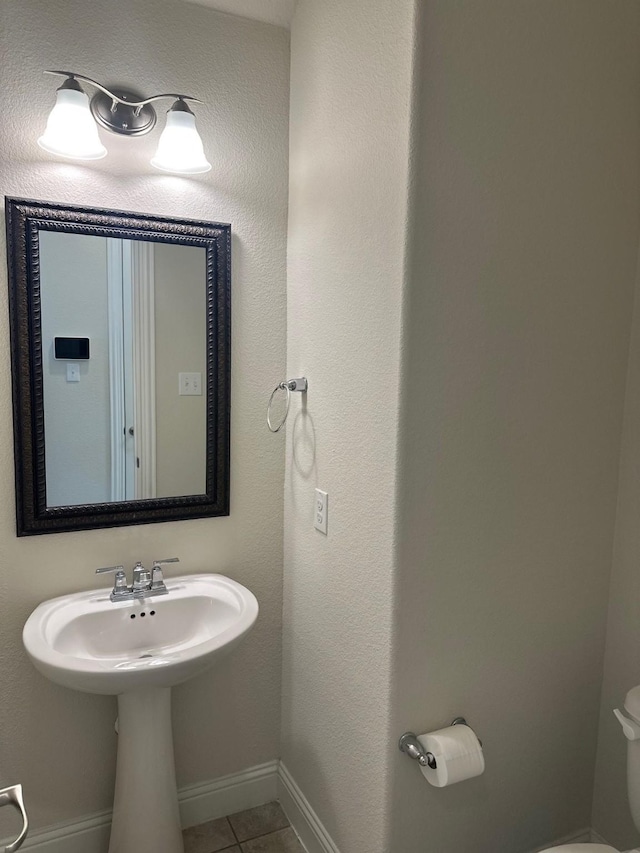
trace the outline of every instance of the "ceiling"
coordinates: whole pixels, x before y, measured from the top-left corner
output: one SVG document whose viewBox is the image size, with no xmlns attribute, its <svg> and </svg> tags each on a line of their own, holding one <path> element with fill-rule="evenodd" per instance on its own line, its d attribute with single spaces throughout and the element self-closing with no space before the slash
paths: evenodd
<svg viewBox="0 0 640 853">
<path fill-rule="evenodd" d="M 188 0 L 194 2 L 223 12 L 270 23 L 279 26 L 289 28 L 295 5 L 297 0 Z"/>
</svg>

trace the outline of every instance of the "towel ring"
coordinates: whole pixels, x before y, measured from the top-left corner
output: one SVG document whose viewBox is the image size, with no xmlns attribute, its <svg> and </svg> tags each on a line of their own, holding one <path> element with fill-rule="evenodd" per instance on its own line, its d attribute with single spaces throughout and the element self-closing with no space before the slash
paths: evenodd
<svg viewBox="0 0 640 853">
<path fill-rule="evenodd" d="M 289 412 L 291 397 L 291 392 L 306 392 L 308 388 L 308 383 L 306 378 L 302 377 L 281 382 L 275 387 L 270 396 L 267 408 L 267 424 L 269 429 L 272 433 L 276 433 L 280 431 L 286 422 Z M 274 427 L 271 420 L 271 408 L 275 396 L 280 389 L 286 392 L 286 406 L 284 415 L 278 425 Z"/>
<path fill-rule="evenodd" d="M 21 785 L 17 784 L 0 790 L 0 807 L 7 805 L 12 805 L 20 811 L 23 821 L 23 827 L 21 832 L 14 842 L 3 848 L 3 853 L 15 853 L 21 846 L 27 835 L 29 827 L 29 823 L 27 813 L 24 804 Z"/>
</svg>

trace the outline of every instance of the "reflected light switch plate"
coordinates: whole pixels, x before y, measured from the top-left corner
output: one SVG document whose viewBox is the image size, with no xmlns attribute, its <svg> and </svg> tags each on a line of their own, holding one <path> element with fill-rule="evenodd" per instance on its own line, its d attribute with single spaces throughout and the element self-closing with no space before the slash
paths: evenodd
<svg viewBox="0 0 640 853">
<path fill-rule="evenodd" d="M 179 375 L 179 395 L 182 396 L 190 396 L 188 395 L 198 396 L 202 395 L 202 374 L 199 372 L 181 372 Z"/>
<path fill-rule="evenodd" d="M 67 363 L 66 368 L 66 381 L 70 383 L 71 382 L 80 382 L 80 368 L 79 364 L 75 363 Z"/>
</svg>

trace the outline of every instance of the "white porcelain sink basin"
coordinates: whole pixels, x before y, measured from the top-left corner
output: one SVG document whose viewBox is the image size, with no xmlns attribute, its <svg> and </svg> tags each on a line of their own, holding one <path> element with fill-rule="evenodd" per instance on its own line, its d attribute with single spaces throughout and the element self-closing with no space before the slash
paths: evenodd
<svg viewBox="0 0 640 853">
<path fill-rule="evenodd" d="M 201 673 L 241 641 L 253 625 L 259 612 L 256 597 L 239 583 L 219 574 L 190 575 L 166 581 L 168 594 L 112 603 L 108 590 L 79 593 L 53 599 L 38 606 L 26 622 L 23 633 L 23 643 L 35 667 L 49 679 L 67 687 L 86 692 L 118 695 L 119 729 L 115 793 L 109 853 L 184 853 L 176 784 L 171 719 L 171 687 Z"/>
<path fill-rule="evenodd" d="M 137 600 L 113 603 L 109 598 L 109 590 L 78 593 L 46 601 L 34 610 L 25 625 L 23 635 L 24 645 L 35 667 L 52 681 L 77 690 L 101 694 L 117 694 L 153 687 L 171 687 L 204 671 L 220 656 L 233 648 L 251 628 L 257 618 L 258 604 L 254 595 L 240 584 L 222 575 L 205 574 L 182 577 L 167 581 L 168 595 L 152 596 Z"/>
</svg>

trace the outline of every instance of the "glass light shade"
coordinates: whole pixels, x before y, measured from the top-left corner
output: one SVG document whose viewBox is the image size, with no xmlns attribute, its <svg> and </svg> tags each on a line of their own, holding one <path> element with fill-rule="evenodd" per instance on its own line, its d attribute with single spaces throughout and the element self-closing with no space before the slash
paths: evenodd
<svg viewBox="0 0 640 853">
<path fill-rule="evenodd" d="M 56 103 L 49 116 L 44 134 L 38 140 L 38 144 L 46 151 L 64 157 L 83 160 L 93 160 L 102 158 L 108 153 L 99 137 L 96 123 L 91 114 L 88 97 L 83 91 L 67 88 L 62 88 L 57 91 Z"/>
<path fill-rule="evenodd" d="M 203 144 L 195 126 L 195 116 L 189 111 L 171 109 L 167 114 L 166 125 L 161 135 L 156 153 L 150 163 L 156 168 L 166 172 L 191 175 L 208 172 L 212 168 L 204 153 Z"/>
</svg>

